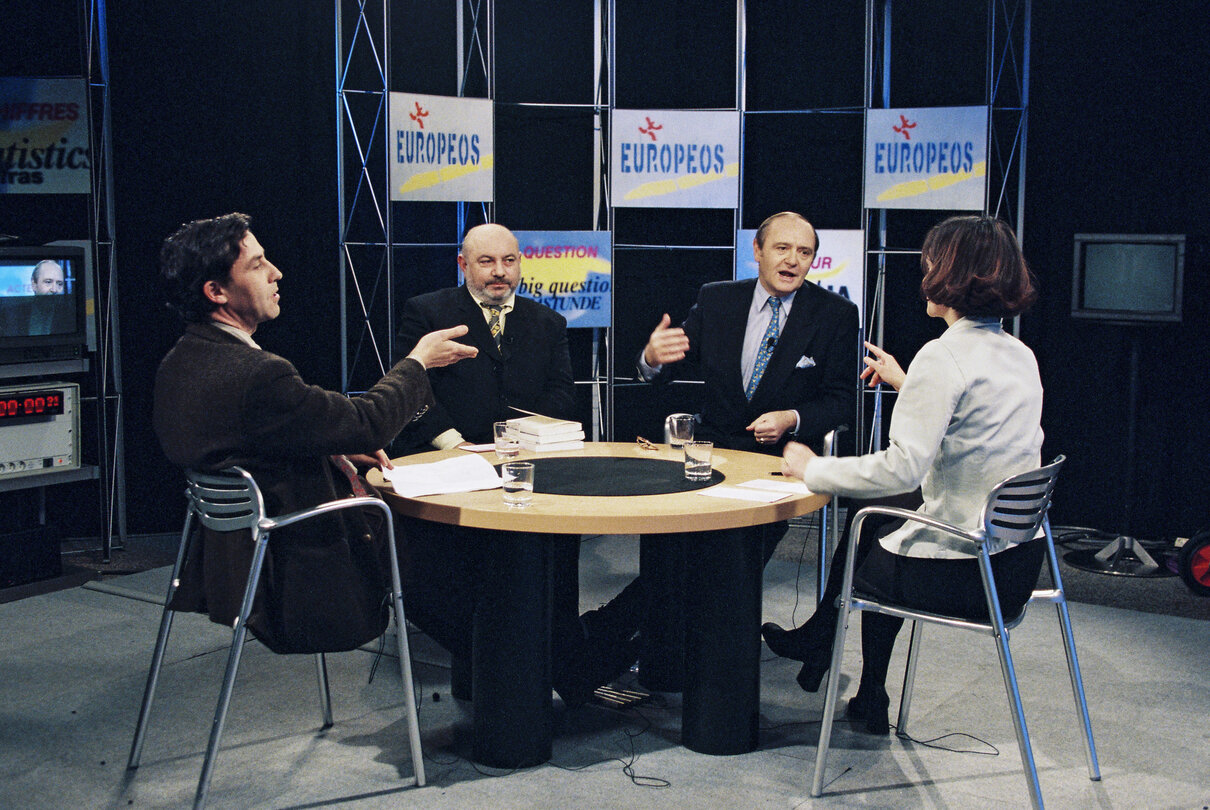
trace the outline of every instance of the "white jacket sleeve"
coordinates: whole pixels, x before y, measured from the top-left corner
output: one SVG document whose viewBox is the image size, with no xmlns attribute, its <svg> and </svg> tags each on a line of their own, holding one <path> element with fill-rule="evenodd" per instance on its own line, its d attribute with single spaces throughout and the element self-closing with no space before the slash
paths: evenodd
<svg viewBox="0 0 1210 810">
<path fill-rule="evenodd" d="M 807 464 L 803 480 L 812 492 L 867 498 L 908 492 L 917 488 L 932 465 L 966 385 L 958 366 L 950 352 L 938 339 L 923 346 L 910 365 L 895 404 L 889 429 L 887 449 L 858 457 L 817 457 Z"/>
</svg>

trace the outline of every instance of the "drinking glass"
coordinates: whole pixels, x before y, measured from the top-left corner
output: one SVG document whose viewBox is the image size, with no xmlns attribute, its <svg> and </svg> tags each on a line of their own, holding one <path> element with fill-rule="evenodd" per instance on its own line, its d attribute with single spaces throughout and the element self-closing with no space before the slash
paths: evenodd
<svg viewBox="0 0 1210 810">
<path fill-rule="evenodd" d="M 509 430 L 506 422 L 500 421 L 493 424 L 495 451 L 498 457 L 503 459 L 514 458 L 520 454 L 520 445 L 517 436 Z"/>
<path fill-rule="evenodd" d="M 687 414 L 671 414 L 666 420 L 667 442 L 673 447 L 679 447 L 692 440 L 694 436 L 694 416 Z"/>
<path fill-rule="evenodd" d="M 706 441 L 688 441 L 683 444 L 684 454 L 684 470 L 686 479 L 693 481 L 705 481 L 710 479 L 712 474 L 712 463 L 711 459 L 713 443 Z"/>
<path fill-rule="evenodd" d="M 504 502 L 511 508 L 526 508 L 532 503 L 534 480 L 534 464 L 530 462 L 512 461 L 502 465 L 503 494 Z"/>
</svg>

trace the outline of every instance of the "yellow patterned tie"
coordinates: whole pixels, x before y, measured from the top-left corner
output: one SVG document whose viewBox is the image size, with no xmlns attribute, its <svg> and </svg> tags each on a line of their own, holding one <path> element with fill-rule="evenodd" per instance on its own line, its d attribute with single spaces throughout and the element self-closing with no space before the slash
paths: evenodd
<svg viewBox="0 0 1210 810">
<path fill-rule="evenodd" d="M 779 336 L 779 299 L 774 296 L 770 296 L 767 303 L 772 312 L 771 318 L 762 340 L 751 376 L 745 390 L 746 397 L 750 400 L 754 393 L 766 368 Z"/>
<path fill-rule="evenodd" d="M 501 318 L 502 308 L 498 306 L 483 304 L 482 306 L 488 311 L 489 315 L 488 327 L 498 349 L 501 347 L 501 337 L 502 331 Z"/>
</svg>

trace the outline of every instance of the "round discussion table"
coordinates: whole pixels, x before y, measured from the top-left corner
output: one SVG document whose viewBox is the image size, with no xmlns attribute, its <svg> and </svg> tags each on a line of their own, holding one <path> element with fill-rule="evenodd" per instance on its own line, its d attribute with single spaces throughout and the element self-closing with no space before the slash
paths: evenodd
<svg viewBox="0 0 1210 810">
<path fill-rule="evenodd" d="M 779 481 L 780 457 L 715 448 L 713 480 L 693 490 L 641 495 L 552 494 L 542 482 L 544 467 L 581 483 L 559 480 L 554 488 L 570 491 L 600 491 L 605 478 L 629 478 L 636 470 L 651 469 L 658 480 L 660 465 L 637 460 L 680 463 L 681 452 L 659 444 L 652 451 L 631 443 L 591 442 L 581 450 L 550 453 L 522 453 L 517 459 L 537 462 L 534 502 L 524 509 L 506 506 L 500 489 L 418 497 L 399 496 L 375 469 L 367 477 L 397 514 L 423 520 L 490 531 L 491 578 L 484 582 L 475 610 L 472 649 L 473 759 L 494 767 L 527 767 L 550 759 L 553 731 L 550 672 L 551 566 L 553 544 L 559 535 L 616 534 L 641 536 L 640 569 L 649 589 L 659 589 L 672 578 L 683 577 L 689 610 L 651 611 L 641 632 L 653 638 L 683 632 L 683 684 L 682 745 L 705 754 L 737 754 L 756 749 L 758 735 L 762 552 L 759 536 L 751 528 L 820 510 L 828 500 L 824 495 L 793 495 L 771 503 L 702 496 L 696 489 L 761 479 Z M 393 460 L 396 465 L 429 463 L 466 453 L 460 449 L 424 453 Z M 673 552 L 672 535 L 680 535 L 682 557 Z M 554 461 L 573 458 L 602 460 L 585 464 Z M 493 452 L 484 455 L 493 465 L 502 462 Z M 601 470 L 620 470 L 620 476 L 601 475 Z M 637 484 L 659 490 L 659 482 Z M 620 485 L 605 480 L 606 490 Z"/>
</svg>

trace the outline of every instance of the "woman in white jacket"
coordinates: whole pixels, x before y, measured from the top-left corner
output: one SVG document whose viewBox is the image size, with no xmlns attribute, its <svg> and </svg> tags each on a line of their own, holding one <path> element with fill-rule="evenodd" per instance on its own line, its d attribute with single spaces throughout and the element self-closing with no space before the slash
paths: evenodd
<svg viewBox="0 0 1210 810">
<path fill-rule="evenodd" d="M 802 444 L 791 443 L 785 450 L 784 471 L 802 479 L 811 491 L 871 500 L 921 490 L 920 513 L 968 528 L 977 528 L 980 511 L 990 490 L 1002 479 L 1040 466 L 1042 390 L 1036 360 L 1028 347 L 1002 329 L 1001 319 L 1022 312 L 1036 298 L 1030 275 L 1015 236 L 1004 222 L 988 217 L 967 216 L 950 218 L 931 229 L 922 248 L 922 292 L 929 315 L 946 321 L 945 334 L 922 347 L 905 373 L 892 356 L 871 344 L 863 375 L 873 385 L 883 381 L 898 390 L 885 450 L 859 457 L 818 457 Z M 919 524 L 866 520 L 858 546 L 857 589 L 923 608 L 943 602 L 957 614 L 986 621 L 987 609 L 972 545 Z M 815 614 L 805 625 L 789 631 L 768 623 L 761 631 L 776 654 L 804 662 L 797 680 L 806 691 L 816 691 L 829 664 L 848 533 L 834 557 L 828 588 Z M 872 734 L 889 732 L 885 680 L 891 652 L 903 620 L 869 612 L 862 616 L 863 671 L 857 695 L 849 703 L 848 714 Z M 1035 585 L 1043 554 L 1036 544 L 996 550 L 991 561 L 1005 614 L 1019 611 Z"/>
</svg>

